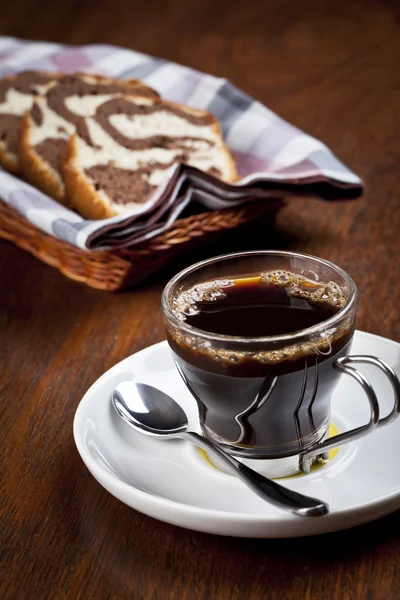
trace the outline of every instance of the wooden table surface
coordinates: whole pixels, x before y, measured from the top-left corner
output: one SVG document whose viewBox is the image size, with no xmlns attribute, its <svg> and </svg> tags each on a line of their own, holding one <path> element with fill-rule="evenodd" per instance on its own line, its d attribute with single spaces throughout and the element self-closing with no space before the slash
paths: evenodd
<svg viewBox="0 0 400 600">
<path fill-rule="evenodd" d="M 86 389 L 109 367 L 130 354 L 164 338 L 159 296 L 168 274 L 162 273 L 134 290 L 114 295 L 98 292 L 70 280 L 4 240 L 0 244 L 0 293 L 1 511 L 0 534 L 2 565 L 0 596 L 5 600 L 86 599 L 267 600 L 271 599 L 388 600 L 400 599 L 400 512 L 355 530 L 314 538 L 276 541 L 226 538 L 192 532 L 153 520 L 123 505 L 103 489 L 84 467 L 73 442 L 72 425 L 75 410 Z M 331 259 L 353 275 L 361 294 L 357 328 L 400 341 L 400 209 L 400 5 L 394 1 L 321 1 L 165 0 L 128 1 L 84 0 L 43 1 L 15 0 L 1 7 L 0 34 L 78 44 L 106 41 L 163 57 L 227 78 L 291 122 L 327 143 L 335 153 L 367 182 L 365 198 L 351 203 L 330 203 L 308 199 L 292 199 L 279 216 L 274 235 L 241 238 L 240 247 L 294 249 Z"/>
</svg>

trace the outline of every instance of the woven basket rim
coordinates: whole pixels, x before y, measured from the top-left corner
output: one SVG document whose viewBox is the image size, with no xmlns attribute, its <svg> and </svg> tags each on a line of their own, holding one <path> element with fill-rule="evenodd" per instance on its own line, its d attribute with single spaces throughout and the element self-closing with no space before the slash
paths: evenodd
<svg viewBox="0 0 400 600">
<path fill-rule="evenodd" d="M 19 221 L 20 226 L 33 229 L 38 237 L 51 243 L 62 246 L 78 254 L 91 254 L 99 256 L 104 253 L 122 256 L 135 252 L 150 251 L 152 247 L 156 252 L 164 245 L 177 245 L 188 241 L 187 237 L 193 229 L 203 230 L 205 235 L 213 231 L 229 229 L 238 225 L 240 220 L 244 222 L 253 220 L 257 216 L 271 212 L 276 212 L 284 203 L 281 199 L 265 200 L 256 200 L 237 206 L 226 207 L 216 210 L 207 210 L 178 219 L 167 229 L 161 233 L 145 241 L 125 246 L 113 247 L 105 249 L 82 249 L 67 241 L 63 240 L 43 231 L 15 209 L 0 198 L 0 211 L 8 213 L 10 217 Z"/>
</svg>

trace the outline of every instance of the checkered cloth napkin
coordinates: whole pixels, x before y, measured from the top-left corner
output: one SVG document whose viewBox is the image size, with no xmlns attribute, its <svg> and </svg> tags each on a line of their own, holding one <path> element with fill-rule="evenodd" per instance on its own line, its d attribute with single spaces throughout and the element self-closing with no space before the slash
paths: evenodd
<svg viewBox="0 0 400 600">
<path fill-rule="evenodd" d="M 0 77 L 24 70 L 33 69 L 70 73 L 81 71 L 123 79 L 139 78 L 158 91 L 163 98 L 210 111 L 220 120 L 225 140 L 235 159 L 241 179 L 236 184 L 226 184 L 192 167 L 181 165 L 174 166 L 166 183 L 158 188 L 143 206 L 141 212 L 131 217 L 120 216 L 98 221 L 86 220 L 20 180 L 0 169 L 0 197 L 43 231 L 82 249 L 107 249 L 142 242 L 169 228 L 190 201 L 194 199 L 211 209 L 217 209 L 259 198 L 273 198 L 305 194 L 327 199 L 345 199 L 356 198 L 362 193 L 363 185 L 360 179 L 338 160 L 322 142 L 304 133 L 280 118 L 266 107 L 237 89 L 226 80 L 202 73 L 180 65 L 133 51 L 107 45 L 89 45 L 81 47 L 72 47 L 51 43 L 29 42 L 7 37 L 0 37 Z"/>
</svg>

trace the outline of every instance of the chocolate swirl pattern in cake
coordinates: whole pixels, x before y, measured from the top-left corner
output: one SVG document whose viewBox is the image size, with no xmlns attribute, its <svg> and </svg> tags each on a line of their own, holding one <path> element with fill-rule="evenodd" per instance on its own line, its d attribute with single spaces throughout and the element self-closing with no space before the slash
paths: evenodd
<svg viewBox="0 0 400 600">
<path fill-rule="evenodd" d="M 25 113 L 30 110 L 37 96 L 44 93 L 50 87 L 55 84 L 58 77 L 60 77 L 56 74 L 36 71 L 25 71 L 12 76 L 6 77 L 0 81 L 0 165 L 11 172 L 16 173 L 19 171 L 19 148 L 21 133 L 22 118 Z"/>
<path fill-rule="evenodd" d="M 25 116 L 23 124 L 20 153 L 21 167 L 22 172 L 29 181 L 60 202 L 66 203 L 64 182 L 62 177 L 61 166 L 63 155 L 67 141 L 85 117 L 92 116 L 100 105 L 113 98 L 126 94 L 132 94 L 145 98 L 158 99 L 158 94 L 137 80 L 120 81 L 98 76 L 82 74 L 76 74 L 63 77 L 42 96 L 37 97 L 30 113 Z"/>
<path fill-rule="evenodd" d="M 76 133 L 70 140 L 63 170 L 68 196 L 82 215 L 88 218 L 104 218 L 120 214 L 132 214 L 143 206 L 157 187 L 168 180 L 172 167 L 180 162 L 191 165 L 229 182 L 237 178 L 235 166 L 229 151 L 223 142 L 219 125 L 215 118 L 208 112 L 169 102 L 157 101 L 147 98 L 120 96 L 111 99 L 98 106 L 94 114 L 81 120 Z"/>
</svg>

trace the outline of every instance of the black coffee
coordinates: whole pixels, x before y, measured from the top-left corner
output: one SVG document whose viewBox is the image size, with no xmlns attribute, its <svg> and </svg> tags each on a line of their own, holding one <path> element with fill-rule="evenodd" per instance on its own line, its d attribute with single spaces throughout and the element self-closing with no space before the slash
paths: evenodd
<svg viewBox="0 0 400 600">
<path fill-rule="evenodd" d="M 309 341 L 297 346 L 294 342 L 266 351 L 264 344 L 256 339 L 243 351 L 228 343 L 212 343 L 196 336 L 182 335 L 175 328 L 167 331 L 169 342 L 186 383 L 198 403 L 204 431 L 216 440 L 243 450 L 243 455 L 248 455 L 250 445 L 252 454 L 265 453 L 278 457 L 293 454 L 300 450 L 300 440 L 317 441 L 325 431 L 330 417 L 330 398 L 340 375 L 333 367 L 334 360 L 346 353 L 353 331 L 348 327 L 343 327 L 317 343 Z M 277 271 L 250 278 L 219 280 L 199 284 L 179 295 L 174 301 L 174 311 L 181 320 L 205 332 L 254 338 L 293 333 L 322 323 L 337 313 L 345 303 L 344 293 L 336 284 L 315 282 L 285 271 Z"/>
<path fill-rule="evenodd" d="M 230 285 L 222 287 L 223 294 L 216 300 L 201 300 L 196 302 L 197 312 L 186 315 L 185 321 L 195 327 L 210 332 L 228 335 L 252 337 L 272 336 L 295 332 L 321 323 L 337 313 L 338 308 L 330 303 L 316 299 L 304 297 L 294 297 L 291 293 L 289 288 L 260 282 L 260 277 L 236 280 Z"/>
</svg>

